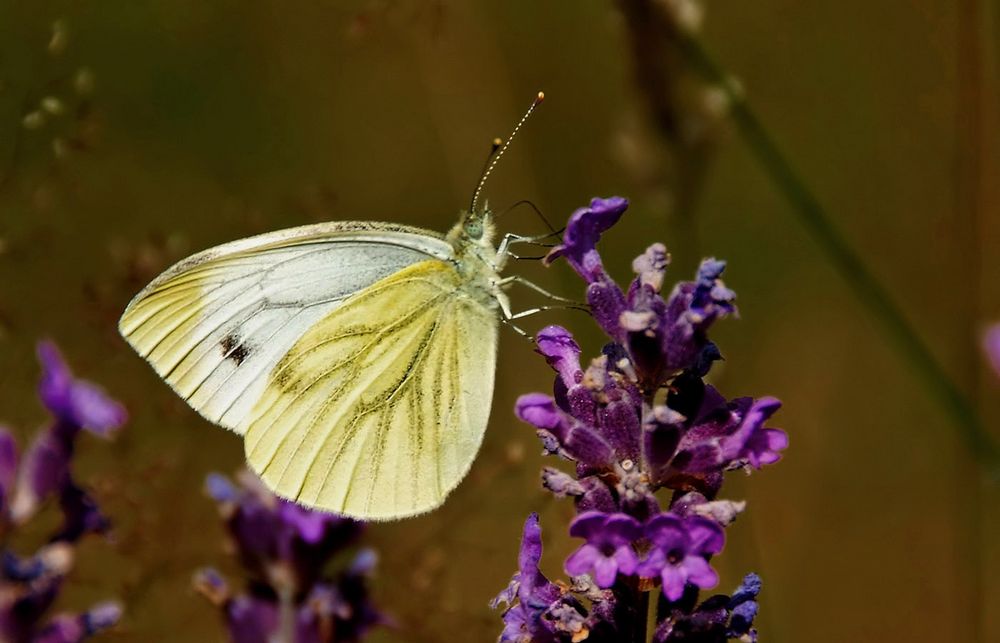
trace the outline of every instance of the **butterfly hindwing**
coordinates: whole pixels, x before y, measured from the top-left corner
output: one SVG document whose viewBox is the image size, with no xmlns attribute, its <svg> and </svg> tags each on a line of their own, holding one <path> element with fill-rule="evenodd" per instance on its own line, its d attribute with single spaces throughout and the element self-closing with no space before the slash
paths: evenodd
<svg viewBox="0 0 1000 643">
<path fill-rule="evenodd" d="M 245 425 L 245 445 L 248 463 L 278 494 L 315 507 L 370 519 L 388 519 L 421 513 L 437 507 L 466 474 L 479 447 L 487 422 L 493 389 L 498 320 L 494 308 L 466 292 L 467 283 L 452 263 L 434 259 L 411 265 L 357 293 L 311 326 L 277 364 Z"/>
<path fill-rule="evenodd" d="M 352 294 L 405 267 L 430 258 L 447 259 L 453 248 L 435 232 L 384 224 L 347 222 L 306 226 L 245 239 L 202 252 L 170 268 L 137 295 L 128 306 L 118 325 L 123 336 L 187 402 L 207 419 L 242 433 L 246 418 L 267 384 L 267 376 L 296 341 Z"/>
</svg>

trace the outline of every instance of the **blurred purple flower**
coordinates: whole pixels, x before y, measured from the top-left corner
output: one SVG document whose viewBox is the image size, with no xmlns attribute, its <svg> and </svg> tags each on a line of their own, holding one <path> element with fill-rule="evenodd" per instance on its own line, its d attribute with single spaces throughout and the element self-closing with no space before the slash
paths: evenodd
<svg viewBox="0 0 1000 643">
<path fill-rule="evenodd" d="M 85 380 L 75 379 L 55 345 L 50 342 L 40 342 L 37 353 L 44 370 L 39 387 L 39 395 L 44 404 L 56 418 L 70 430 L 84 429 L 106 438 L 127 421 L 127 413 L 123 406 L 106 395 L 103 389 Z"/>
<path fill-rule="evenodd" d="M 61 525 L 34 554 L 24 557 L 5 547 L 0 557 L 0 641 L 41 643 L 76 643 L 116 624 L 121 615 L 120 603 L 112 601 L 100 604 L 81 614 L 62 614 L 46 619 L 47 612 L 56 600 L 73 565 L 76 544 L 84 535 L 108 531 L 109 523 L 92 496 L 74 480 L 71 468 L 77 437 L 83 429 L 107 439 L 128 419 L 124 408 L 94 384 L 74 377 L 53 343 L 43 342 L 38 345 L 38 356 L 42 366 L 42 376 L 38 391 L 42 403 L 53 415 L 53 422 L 36 436 L 24 454 L 19 456 L 16 442 L 9 430 L 0 427 L 0 529 L 9 544 L 11 532 L 31 519 L 54 497 L 62 517 Z"/>
<path fill-rule="evenodd" d="M 536 335 L 537 350 L 555 372 L 552 394 L 529 393 L 516 400 L 515 415 L 535 428 L 545 452 L 575 463 L 573 475 L 548 466 L 542 471 L 542 486 L 558 497 L 573 498 L 578 514 L 570 526 L 570 534 L 586 540 L 564 563 L 573 585 L 550 582 L 538 570 L 541 548 L 537 516 L 529 517 L 522 540 L 519 573 L 494 603 L 508 602 L 502 641 L 537 642 L 645 640 L 646 614 L 642 594 L 659 589 L 663 595 L 653 636 L 655 642 L 716 643 L 733 637 L 751 641 L 759 579 L 752 574 L 733 597 L 717 595 L 698 602 L 699 591 L 716 586 L 718 579 L 709 559 L 723 550 L 724 530 L 744 509 L 746 504 L 717 498 L 728 470 L 750 471 L 779 460 L 788 443 L 786 432 L 766 426 L 781 404 L 772 397 L 727 399 L 703 379 L 722 355 L 707 333 L 716 320 L 736 314 L 735 293 L 723 283 L 724 261 L 704 259 L 693 281 L 677 283 L 666 298 L 661 293 L 670 259 L 665 247 L 655 242 L 631 264 L 636 276 L 625 291 L 609 276 L 595 245 L 627 210 L 625 198 L 597 199 L 571 214 L 563 240 L 546 258 L 549 263 L 562 256 L 584 280 L 592 318 L 611 340 L 590 363 L 581 363 L 581 350 L 570 331 L 559 326 L 547 326 Z M 670 504 L 661 509 L 657 490 L 671 490 Z"/>
<path fill-rule="evenodd" d="M 996 324 L 987 329 L 983 336 L 983 347 L 989 363 L 996 374 L 1000 378 L 1000 324 Z"/>
<path fill-rule="evenodd" d="M 362 549 L 348 566 L 333 577 L 325 572 L 330 560 L 355 544 L 363 531 L 362 523 L 338 515 L 309 510 L 273 495 L 252 475 L 244 471 L 236 485 L 226 476 L 212 473 L 206 479 L 206 491 L 217 503 L 238 557 L 247 575 L 247 594 L 234 594 L 226 580 L 215 570 L 208 568 L 197 572 L 194 581 L 195 588 L 221 609 L 231 640 L 235 643 L 268 643 L 283 632 L 299 643 L 360 641 L 372 627 L 388 621 L 369 602 L 368 582 L 377 561 L 374 551 Z"/>
</svg>

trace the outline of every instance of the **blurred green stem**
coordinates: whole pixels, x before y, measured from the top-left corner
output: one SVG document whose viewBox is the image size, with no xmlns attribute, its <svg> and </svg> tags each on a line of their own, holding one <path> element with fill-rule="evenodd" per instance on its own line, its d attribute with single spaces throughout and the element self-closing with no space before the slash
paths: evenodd
<svg viewBox="0 0 1000 643">
<path fill-rule="evenodd" d="M 696 35 L 690 34 L 681 37 L 683 49 L 693 67 L 724 92 L 728 100 L 729 114 L 738 131 L 759 163 L 791 206 L 793 211 L 833 266 L 845 280 L 865 308 L 877 322 L 905 361 L 910 365 L 929 393 L 951 417 L 966 443 L 983 467 L 995 478 L 1000 474 L 1000 450 L 985 429 L 978 414 L 968 398 L 955 384 L 893 300 L 890 293 L 878 280 L 850 244 L 834 225 L 829 215 L 778 148 L 771 136 L 748 104 L 739 88 L 723 67 L 718 64 Z"/>
</svg>

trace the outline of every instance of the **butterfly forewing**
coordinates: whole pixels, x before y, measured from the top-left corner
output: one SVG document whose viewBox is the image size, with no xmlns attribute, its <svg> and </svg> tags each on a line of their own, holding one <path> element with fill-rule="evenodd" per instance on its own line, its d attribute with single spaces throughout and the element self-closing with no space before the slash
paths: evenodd
<svg viewBox="0 0 1000 643">
<path fill-rule="evenodd" d="M 193 256 L 166 271 L 133 299 L 118 324 L 124 337 L 187 402 L 209 420 L 243 433 L 246 417 L 267 386 L 267 377 L 300 337 L 354 293 L 406 267 L 428 259 L 449 260 L 453 248 L 437 233 L 394 225 L 348 222 L 314 225 L 267 234 L 227 244 Z"/>
<path fill-rule="evenodd" d="M 299 338 L 273 370 L 246 424 L 246 451 L 249 464 L 278 494 L 320 508 L 369 519 L 388 519 L 417 514 L 438 506 L 469 470 L 485 431 L 492 396 L 498 323 L 495 307 L 474 292 L 475 288 L 450 262 L 433 259 L 414 264 L 362 290 L 328 313 Z"/>
</svg>

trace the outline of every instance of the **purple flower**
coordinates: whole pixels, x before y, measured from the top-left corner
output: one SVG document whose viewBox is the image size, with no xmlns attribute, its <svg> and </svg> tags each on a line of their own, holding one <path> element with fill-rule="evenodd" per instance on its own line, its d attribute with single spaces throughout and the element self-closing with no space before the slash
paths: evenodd
<svg viewBox="0 0 1000 643">
<path fill-rule="evenodd" d="M 213 569 L 201 570 L 194 579 L 195 588 L 221 609 L 231 640 L 237 643 L 266 643 L 280 632 L 293 631 L 297 642 L 326 641 L 322 632 L 336 632 L 336 641 L 358 641 L 375 625 L 385 622 L 385 618 L 371 606 L 368 595 L 368 579 L 374 568 L 377 556 L 371 550 L 362 550 L 339 574 L 331 576 L 326 570 L 331 560 L 357 541 L 364 527 L 361 523 L 338 515 L 309 510 L 273 495 L 254 476 L 242 471 L 238 485 L 220 474 L 210 474 L 205 481 L 208 495 L 216 500 L 237 554 L 246 572 L 248 591 L 244 594 L 234 593 L 224 578 Z"/>
<path fill-rule="evenodd" d="M 684 434 L 677 447 L 677 453 L 671 464 L 675 470 L 692 474 L 710 473 L 746 464 L 758 469 L 765 464 L 772 464 L 780 459 L 780 451 L 788 447 L 787 435 L 779 429 L 765 428 L 764 424 L 782 405 L 776 398 L 765 397 L 755 401 L 750 398 L 740 398 L 727 403 L 714 395 L 714 389 L 708 386 L 706 400 L 718 399 L 720 406 L 702 413 L 694 425 Z"/>
<path fill-rule="evenodd" d="M 519 569 L 507 587 L 491 601 L 490 606 L 495 609 L 502 605 L 507 605 L 502 616 L 504 628 L 500 638 L 500 643 L 552 643 L 568 641 L 589 629 L 587 622 L 588 614 L 581 603 L 559 586 L 549 581 L 538 567 L 542 554 L 541 531 L 537 514 L 532 513 L 526 521 L 523 529 L 518 564 Z"/>
<path fill-rule="evenodd" d="M 1000 376 L 1000 324 L 995 324 L 988 329 L 984 334 L 983 339 L 983 346 L 989 363 L 997 375 Z"/>
<path fill-rule="evenodd" d="M 573 473 L 545 467 L 541 485 L 559 498 L 572 498 L 577 514 L 568 531 L 586 541 L 564 562 L 572 584 L 551 582 L 538 571 L 542 543 L 536 515 L 525 524 L 518 573 L 493 604 L 508 603 L 501 640 L 522 643 L 557 643 L 638 640 L 646 633 L 647 612 L 642 595 L 659 583 L 663 592 L 652 637 L 656 643 L 718 643 L 732 637 L 751 642 L 757 636 L 751 626 L 757 607 L 752 574 L 734 596 L 714 595 L 699 601 L 700 590 L 716 586 L 718 577 L 708 560 L 723 549 L 724 530 L 746 507 L 746 503 L 718 497 L 728 471 L 758 469 L 779 460 L 789 441 L 783 431 L 765 426 L 781 404 L 772 397 L 727 399 L 703 379 L 722 352 L 707 336 L 714 321 L 735 314 L 735 293 L 721 281 L 725 263 L 712 258 L 702 262 L 693 281 L 677 283 L 665 298 L 662 293 L 670 256 L 663 244 L 653 243 L 631 265 L 636 276 L 625 291 L 610 277 L 595 247 L 601 237 L 620 217 L 628 204 L 622 198 L 596 199 L 571 215 L 563 241 L 547 256 L 548 263 L 562 256 L 584 280 L 591 316 L 611 340 L 592 361 L 581 363 L 581 349 L 568 329 L 548 326 L 536 335 L 537 350 L 556 373 L 551 394 L 533 393 L 519 397 L 514 411 L 521 420 L 534 426 L 546 452 L 574 462 Z M 672 491 L 668 506 L 662 510 L 656 491 L 666 488 Z"/>
<path fill-rule="evenodd" d="M 569 531 L 571 536 L 583 538 L 588 541 L 567 558 L 565 565 L 566 572 L 574 576 L 588 573 L 592 575 L 597 586 L 601 588 L 607 588 L 613 585 L 618 573 L 629 575 L 634 573 L 640 561 L 631 545 L 642 533 L 639 521 L 623 513 L 607 514 L 595 510 L 579 514 L 571 523 Z"/>
<path fill-rule="evenodd" d="M 63 522 L 56 531 L 47 535 L 45 544 L 30 555 L 21 555 L 6 547 L 0 554 L 0 640 L 58 643 L 78 642 L 114 625 L 120 618 L 121 608 L 118 602 L 102 603 L 80 614 L 63 613 L 47 619 L 45 614 L 57 599 L 73 566 L 76 544 L 85 534 L 106 532 L 109 523 L 90 494 L 74 480 L 71 467 L 77 438 L 82 428 L 107 438 L 127 419 L 124 408 L 92 383 L 74 378 L 54 345 L 50 343 L 40 343 L 37 350 L 43 373 L 38 391 L 42 402 L 54 416 L 53 422 L 36 436 L 22 457 L 9 430 L 0 430 L 0 530 L 7 536 L 32 518 L 47 500 L 56 498 Z M 24 538 L 7 538 L 4 542 L 20 542 Z"/>
<path fill-rule="evenodd" d="M 595 320 L 613 339 L 622 339 L 618 320 L 625 307 L 625 297 L 618 285 L 607 275 L 595 246 L 602 233 L 615 224 L 628 207 L 628 202 L 619 196 L 605 199 L 593 198 L 589 207 L 579 209 L 572 214 L 567 225 L 562 244 L 554 247 L 544 262 L 549 263 L 562 256 L 588 284 L 586 296 Z"/>
<path fill-rule="evenodd" d="M 32 643 L 77 643 L 101 631 L 114 626 L 121 619 L 122 607 L 116 602 L 108 602 L 97 605 L 88 611 L 78 615 L 64 614 L 54 617 L 45 628 L 31 639 Z"/>
<path fill-rule="evenodd" d="M 718 576 L 709 564 L 706 557 L 721 552 L 724 542 L 724 533 L 721 527 L 712 520 L 697 516 L 683 519 L 668 513 L 655 516 L 645 526 L 646 535 L 653 545 L 648 556 L 639 567 L 639 574 L 644 577 L 654 578 L 659 576 L 662 582 L 662 590 L 668 600 L 675 601 L 682 596 L 686 584 L 691 584 L 703 589 L 710 589 L 718 583 Z"/>
<path fill-rule="evenodd" d="M 782 430 L 763 427 L 764 423 L 780 408 L 782 402 L 770 396 L 755 401 L 742 419 L 740 426 L 734 433 L 723 438 L 721 442 L 721 456 L 724 461 L 745 460 L 756 469 L 760 469 L 762 465 L 775 463 L 782 457 L 778 452 L 786 448 L 788 443 L 787 436 Z"/>
<path fill-rule="evenodd" d="M 125 423 L 127 419 L 127 413 L 122 405 L 107 396 L 101 388 L 85 380 L 75 379 L 55 345 L 50 342 L 41 342 L 38 346 L 37 352 L 44 371 L 39 385 L 39 395 L 45 406 L 64 424 L 75 429 L 85 429 L 102 436 L 106 437 Z"/>
<path fill-rule="evenodd" d="M 578 209 L 571 215 L 564 234 L 563 243 L 552 249 L 546 258 L 546 262 L 550 263 L 559 257 L 564 257 L 579 275 L 589 282 L 600 279 L 604 272 L 603 265 L 595 247 L 602 234 L 616 223 L 628 207 L 628 201 L 620 196 L 608 198 L 595 198 L 591 200 L 589 207 Z"/>
<path fill-rule="evenodd" d="M 613 451 L 611 445 L 596 431 L 558 408 L 553 398 L 543 394 L 534 393 L 521 396 L 516 403 L 515 412 L 520 419 L 537 427 L 541 433 L 551 436 L 551 452 L 561 452 L 567 457 L 595 468 L 607 468 L 613 460 Z"/>
<path fill-rule="evenodd" d="M 570 333 L 566 329 L 556 325 L 544 327 L 536 336 L 536 341 L 538 348 L 538 352 L 546 358 L 546 362 L 558 373 L 561 381 L 566 390 L 581 384 L 584 374 L 581 368 L 579 358 L 581 352 L 580 348 Z"/>
</svg>

